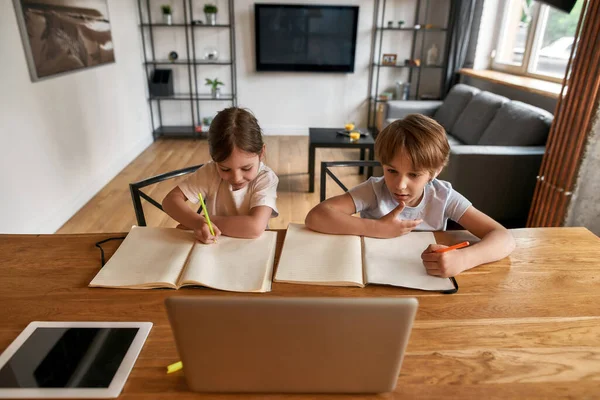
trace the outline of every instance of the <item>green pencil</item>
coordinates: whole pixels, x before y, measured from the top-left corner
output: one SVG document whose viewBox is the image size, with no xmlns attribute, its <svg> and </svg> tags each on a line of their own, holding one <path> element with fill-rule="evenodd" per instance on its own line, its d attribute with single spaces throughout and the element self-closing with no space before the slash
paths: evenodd
<svg viewBox="0 0 600 400">
<path fill-rule="evenodd" d="M 201 194 L 202 193 L 198 193 L 198 197 L 206 219 L 208 225 L 211 233 L 214 237 L 215 235 L 215 233 L 209 216 L 207 210 L 205 203 Z"/>
</svg>

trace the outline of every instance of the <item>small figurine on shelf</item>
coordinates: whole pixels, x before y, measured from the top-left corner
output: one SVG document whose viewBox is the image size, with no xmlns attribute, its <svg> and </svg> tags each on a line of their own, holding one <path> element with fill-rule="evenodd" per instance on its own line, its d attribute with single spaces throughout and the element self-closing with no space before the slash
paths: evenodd
<svg viewBox="0 0 600 400">
<path fill-rule="evenodd" d="M 439 52 L 438 48 L 434 42 L 427 52 L 426 60 L 426 64 L 429 66 L 434 66 L 438 64 L 438 58 Z"/>
<path fill-rule="evenodd" d="M 204 49 L 204 60 L 209 61 L 217 61 L 219 57 L 219 53 L 217 49 L 213 46 L 209 46 Z"/>
<path fill-rule="evenodd" d="M 169 61 L 173 62 L 177 60 L 178 58 L 178 53 L 174 51 L 171 51 L 168 56 Z"/>
<path fill-rule="evenodd" d="M 212 80 L 208 78 L 206 78 L 206 85 L 211 86 L 211 92 L 212 98 L 217 99 L 219 99 L 221 96 L 220 88 L 219 87 L 220 85 L 224 85 L 224 83 L 218 80 L 220 79 L 216 78 Z"/>
<path fill-rule="evenodd" d="M 161 7 L 163 19 L 163 23 L 169 25 L 173 24 L 172 23 L 172 10 L 170 5 L 162 5 Z"/>
<path fill-rule="evenodd" d="M 396 23 L 398 23 L 398 28 L 402 28 L 405 23 L 405 21 L 404 20 L 400 20 Z"/>
<path fill-rule="evenodd" d="M 216 25 L 216 18 L 218 10 L 217 6 L 213 4 L 205 4 L 204 9 L 203 8 L 205 15 L 207 24 L 210 25 Z"/>
<path fill-rule="evenodd" d="M 391 21 L 388 21 L 387 26 L 389 28 L 393 28 L 393 21 L 389 20 Z"/>
</svg>

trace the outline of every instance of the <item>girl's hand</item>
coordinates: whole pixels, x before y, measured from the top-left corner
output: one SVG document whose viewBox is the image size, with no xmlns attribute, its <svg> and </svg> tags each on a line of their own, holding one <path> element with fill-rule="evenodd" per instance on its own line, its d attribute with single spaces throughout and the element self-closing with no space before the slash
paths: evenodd
<svg viewBox="0 0 600 400">
<path fill-rule="evenodd" d="M 214 236 L 211 234 L 210 229 L 207 223 L 203 222 L 199 229 L 194 229 L 194 234 L 196 239 L 205 244 L 210 244 L 216 242 L 221 233 L 220 229 L 213 223 L 212 224 L 213 229 L 215 234 Z"/>
<path fill-rule="evenodd" d="M 461 272 L 472 267 L 470 266 L 464 252 L 460 250 L 453 250 L 442 253 L 437 253 L 434 251 L 444 248 L 448 247 L 448 246 L 436 244 L 430 244 L 421 255 L 422 260 L 428 274 L 433 276 L 437 276 L 445 278 L 456 276 Z"/>
<path fill-rule="evenodd" d="M 402 201 L 396 208 L 386 215 L 378 220 L 379 224 L 378 229 L 378 237 L 391 238 L 405 235 L 417 227 L 422 221 L 421 219 L 415 220 L 403 220 L 398 217 L 406 205 Z"/>
</svg>

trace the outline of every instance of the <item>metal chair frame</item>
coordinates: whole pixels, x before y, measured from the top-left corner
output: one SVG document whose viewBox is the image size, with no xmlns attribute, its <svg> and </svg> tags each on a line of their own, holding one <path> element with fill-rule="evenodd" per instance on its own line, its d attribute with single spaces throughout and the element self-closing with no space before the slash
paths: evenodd
<svg viewBox="0 0 600 400">
<path fill-rule="evenodd" d="M 376 161 L 371 161 L 362 160 L 358 161 L 321 161 L 320 182 L 320 202 L 324 201 L 326 197 L 326 178 L 328 174 L 336 184 L 344 190 L 344 192 L 348 192 L 348 188 L 343 184 L 330 168 L 331 167 L 357 167 L 361 168 L 366 167 L 373 168 L 371 167 L 381 166 L 380 162 Z"/>
<path fill-rule="evenodd" d="M 147 226 L 141 200 L 144 199 L 154 206 L 164 212 L 161 204 L 141 190 L 143 188 L 160 182 L 178 177 L 184 175 L 192 173 L 199 169 L 203 164 L 198 165 L 176 170 L 158 175 L 130 184 L 130 191 L 138 226 Z"/>
</svg>

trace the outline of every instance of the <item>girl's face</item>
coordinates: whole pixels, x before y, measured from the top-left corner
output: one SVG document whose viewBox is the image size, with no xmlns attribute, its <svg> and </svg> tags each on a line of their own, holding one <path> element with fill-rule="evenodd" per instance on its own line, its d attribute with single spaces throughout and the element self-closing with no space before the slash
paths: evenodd
<svg viewBox="0 0 600 400">
<path fill-rule="evenodd" d="M 414 207 L 418 205 L 423 195 L 425 185 L 441 171 L 438 171 L 434 176 L 428 170 L 415 170 L 409 157 L 405 151 L 398 151 L 390 163 L 383 165 L 384 173 L 384 179 L 387 187 L 394 198 L 398 203 L 404 202 L 406 206 Z"/>
<path fill-rule="evenodd" d="M 234 191 L 245 187 L 253 180 L 257 177 L 259 170 L 260 162 L 263 156 L 265 148 L 264 145 L 260 155 L 243 151 L 236 147 L 235 146 L 230 156 L 222 162 L 217 162 L 217 169 L 220 177 L 229 183 Z"/>
</svg>

